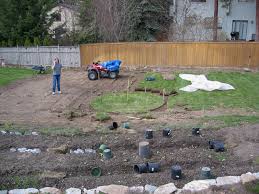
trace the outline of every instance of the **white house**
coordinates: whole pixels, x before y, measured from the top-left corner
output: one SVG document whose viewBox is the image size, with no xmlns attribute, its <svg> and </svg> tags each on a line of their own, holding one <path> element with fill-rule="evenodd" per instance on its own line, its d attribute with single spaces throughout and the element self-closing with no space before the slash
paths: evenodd
<svg viewBox="0 0 259 194">
<path fill-rule="evenodd" d="M 54 34 L 53 35 L 55 39 L 55 36 L 61 36 L 61 37 L 66 34 L 68 34 L 75 31 L 79 29 L 78 20 L 78 11 L 77 13 L 78 8 L 76 6 L 63 3 L 60 3 L 49 12 L 48 15 L 52 15 L 52 16 L 54 19 L 54 21 L 49 30 L 50 34 Z"/>
<path fill-rule="evenodd" d="M 212 40 L 213 30 L 214 2 L 214 0 L 172 0 L 172 4 L 170 10 L 170 14 L 175 18 L 174 26 L 172 26 L 172 34 L 175 33 L 174 37 L 171 39 L 186 40 Z M 231 39 L 230 32 L 239 32 L 239 40 L 256 40 L 256 0 L 229 0 L 230 4 L 224 6 L 221 0 L 219 0 L 218 13 L 218 40 L 224 40 Z M 178 32 L 179 36 L 176 36 Z"/>
</svg>

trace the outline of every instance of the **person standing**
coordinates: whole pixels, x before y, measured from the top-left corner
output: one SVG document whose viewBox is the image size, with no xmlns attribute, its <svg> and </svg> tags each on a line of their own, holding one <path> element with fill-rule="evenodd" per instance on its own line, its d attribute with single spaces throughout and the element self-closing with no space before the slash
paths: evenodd
<svg viewBox="0 0 259 194">
<path fill-rule="evenodd" d="M 61 75 L 62 63 L 61 65 L 58 58 L 55 58 L 52 66 L 53 74 L 52 92 L 53 95 L 55 95 L 56 88 L 57 86 L 58 94 L 61 94 L 60 85 L 60 79 Z"/>
</svg>

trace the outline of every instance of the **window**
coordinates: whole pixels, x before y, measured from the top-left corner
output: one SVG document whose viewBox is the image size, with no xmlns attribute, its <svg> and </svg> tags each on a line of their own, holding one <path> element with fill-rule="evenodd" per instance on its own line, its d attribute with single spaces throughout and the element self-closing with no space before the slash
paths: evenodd
<svg viewBox="0 0 259 194">
<path fill-rule="evenodd" d="M 233 20 L 232 27 L 232 32 L 238 32 L 239 34 L 239 39 L 242 40 L 246 40 L 247 36 L 247 31 L 248 21 L 246 20 Z"/>
<path fill-rule="evenodd" d="M 248 2 L 248 0 L 238 0 L 238 2 Z"/>
</svg>

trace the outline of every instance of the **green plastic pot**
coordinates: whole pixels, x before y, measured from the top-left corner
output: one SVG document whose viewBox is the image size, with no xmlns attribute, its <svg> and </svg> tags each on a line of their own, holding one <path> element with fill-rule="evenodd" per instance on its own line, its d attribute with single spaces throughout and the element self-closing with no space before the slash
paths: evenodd
<svg viewBox="0 0 259 194">
<path fill-rule="evenodd" d="M 102 154 L 104 150 L 109 148 L 108 147 L 108 146 L 104 144 L 101 144 L 99 147 L 100 154 L 101 152 Z"/>
<path fill-rule="evenodd" d="M 100 177 L 102 172 L 100 168 L 98 167 L 96 167 L 91 170 L 91 175 L 95 177 Z"/>
</svg>

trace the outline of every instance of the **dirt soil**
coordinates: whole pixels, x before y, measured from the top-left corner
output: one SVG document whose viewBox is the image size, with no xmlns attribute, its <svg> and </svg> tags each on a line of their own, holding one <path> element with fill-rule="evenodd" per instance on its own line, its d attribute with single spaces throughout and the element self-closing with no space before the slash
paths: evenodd
<svg viewBox="0 0 259 194">
<path fill-rule="evenodd" d="M 86 72 L 78 71 L 66 71 L 62 76 L 62 95 L 51 95 L 51 75 L 40 76 L 15 83 L 0 89 L 0 123 L 11 122 L 17 124 L 27 125 L 33 128 L 58 126 L 63 127 L 78 127 L 85 131 L 84 135 L 69 137 L 44 135 L 34 136 L 26 135 L 20 136 L 0 134 L 0 185 L 6 185 L 10 188 L 14 187 L 11 178 L 15 176 L 25 177 L 34 176 L 38 177 L 41 186 L 55 186 L 59 188 L 80 187 L 93 188 L 100 185 L 112 184 L 121 184 L 130 186 L 149 184 L 160 185 L 173 182 L 179 187 L 194 179 L 198 179 L 202 167 L 209 166 L 215 176 L 239 175 L 245 172 L 259 172 L 259 162 L 255 162 L 259 155 L 259 125 L 249 125 L 223 129 L 219 130 L 203 129 L 201 136 L 192 136 L 190 128 L 179 128 L 173 129 L 173 135 L 170 139 L 162 137 L 161 129 L 166 125 L 174 124 L 178 122 L 194 123 L 197 118 L 206 115 L 220 115 L 220 110 L 198 111 L 190 111 L 179 108 L 172 111 L 165 107 L 151 113 L 155 119 L 138 120 L 131 117 L 140 115 L 111 114 L 112 119 L 120 124 L 124 121 L 130 121 L 131 130 L 120 128 L 115 131 L 104 130 L 100 131 L 95 130 L 101 127 L 105 129 L 112 121 L 102 123 L 93 120 L 94 113 L 89 104 L 92 99 L 107 92 L 113 92 L 126 90 L 129 78 L 131 82 L 131 91 L 135 88 L 138 82 L 144 78 L 144 71 L 122 72 L 118 80 L 105 79 L 94 81 L 88 81 Z M 94 156 L 69 154 L 69 151 L 64 154 L 49 151 L 48 148 L 56 148 L 64 144 L 70 149 L 83 148 L 81 149 L 91 148 L 96 149 L 100 143 L 105 143 L 111 148 L 113 155 L 112 160 L 105 160 L 98 154 Z M 152 153 L 151 159 L 141 159 L 138 155 L 138 143 L 144 140 L 144 131 L 147 127 L 155 130 L 154 139 L 150 141 Z M 138 174 L 133 171 L 133 165 L 146 162 L 160 162 L 162 167 L 161 172 Z M 218 153 L 208 148 L 208 140 L 223 140 L 226 145 L 226 152 Z M 170 176 L 170 167 L 176 164 L 182 165 L 184 176 L 183 180 L 173 181 Z M 37 155 L 10 152 L 10 147 L 40 148 L 43 152 Z M 90 176 L 90 170 L 97 166 L 102 169 L 103 175 L 98 178 Z M 66 115 L 71 111 L 78 111 L 82 113 L 82 117 L 69 120 Z M 45 175 L 51 170 L 57 175 L 61 172 L 61 176 Z M 231 114 L 235 110 L 224 110 L 224 114 Z"/>
</svg>

